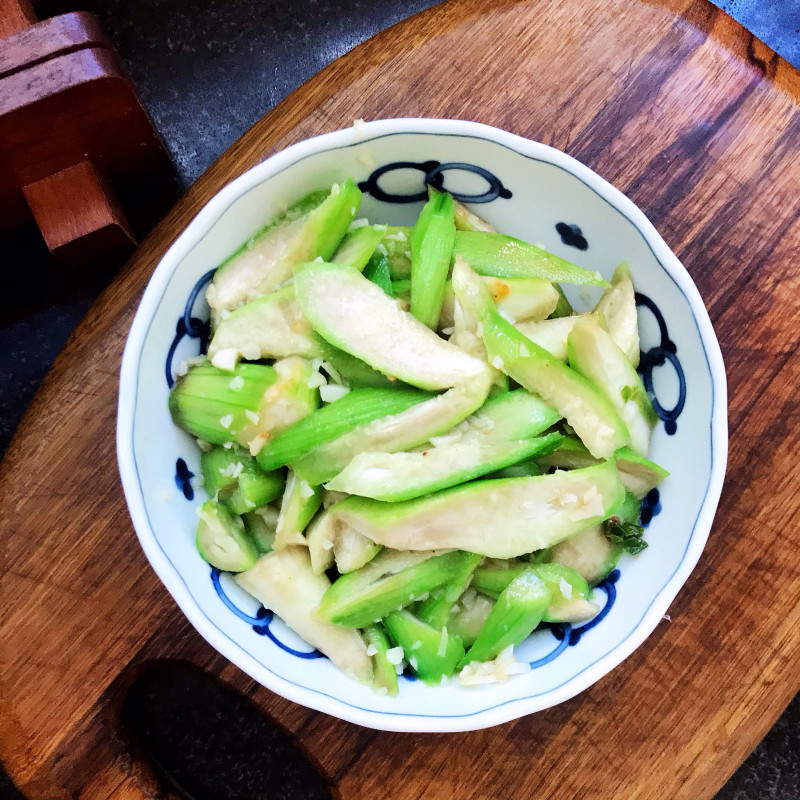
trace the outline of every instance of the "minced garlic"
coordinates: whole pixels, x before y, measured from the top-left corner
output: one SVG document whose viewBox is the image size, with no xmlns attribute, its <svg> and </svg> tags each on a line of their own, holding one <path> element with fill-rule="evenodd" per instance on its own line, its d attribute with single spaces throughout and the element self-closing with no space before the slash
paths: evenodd
<svg viewBox="0 0 800 800">
<path fill-rule="evenodd" d="M 502 682 L 507 680 L 514 675 L 529 672 L 531 668 L 528 663 L 518 661 L 513 652 L 513 645 L 509 645 L 493 661 L 479 662 L 471 662 L 462 669 L 458 677 L 460 683 L 466 687 Z"/>
</svg>

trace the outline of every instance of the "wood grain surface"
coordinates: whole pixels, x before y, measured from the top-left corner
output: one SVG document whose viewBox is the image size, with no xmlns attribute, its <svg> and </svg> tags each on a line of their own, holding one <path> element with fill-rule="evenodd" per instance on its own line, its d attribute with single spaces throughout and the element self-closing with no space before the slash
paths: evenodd
<svg viewBox="0 0 800 800">
<path fill-rule="evenodd" d="M 112 49 L 112 45 L 95 16 L 86 12 L 73 12 L 41 21 L 35 21 L 15 33 L 4 36 L 0 50 L 0 77 L 20 71 L 58 55 L 86 48 L 101 47 Z"/>
<path fill-rule="evenodd" d="M 797 72 L 704 0 L 643 3 L 632 0 L 466 0 L 445 3 L 386 31 L 328 67 L 266 116 L 210 168 L 146 241 L 91 310 L 48 375 L 0 470 L 2 545 L 0 648 L 0 757 L 28 798 L 101 800 L 158 796 L 158 790 L 119 723 L 119 700 L 138 671 L 155 658 L 188 659 L 253 697 L 260 707 L 299 737 L 343 798 L 619 800 L 701 800 L 712 796 L 766 732 L 800 686 L 800 460 L 800 409 L 795 388 L 800 384 L 800 122 Z M 461 734 L 417 735 L 375 732 L 302 708 L 264 690 L 214 652 L 188 625 L 140 552 L 119 486 L 114 447 L 117 380 L 124 341 L 144 285 L 164 252 L 207 200 L 228 181 L 270 154 L 305 137 L 349 125 L 355 119 L 395 116 L 455 117 L 486 122 L 563 149 L 618 186 L 648 215 L 699 285 L 722 346 L 729 381 L 731 446 L 727 481 L 706 551 L 664 622 L 630 658 L 589 690 L 558 707 L 488 730 Z"/>
<path fill-rule="evenodd" d="M 166 153 L 97 19 L 89 13 L 68 13 L 39 23 L 29 0 L 0 0 L 0 232 L 29 224 L 32 215 L 50 251 L 65 263 L 84 267 L 119 262 L 136 246 L 134 236 L 108 180 L 142 172 L 166 161 Z"/>
<path fill-rule="evenodd" d="M 30 0 L 0 0 L 0 36 L 4 36 L 17 33 L 25 28 L 37 19 Z"/>
<path fill-rule="evenodd" d="M 120 252 L 125 256 L 133 251 L 136 241 L 127 219 L 113 190 L 88 159 L 23 187 L 24 195 L 49 250 L 63 262 L 77 268 L 106 263 Z"/>
</svg>

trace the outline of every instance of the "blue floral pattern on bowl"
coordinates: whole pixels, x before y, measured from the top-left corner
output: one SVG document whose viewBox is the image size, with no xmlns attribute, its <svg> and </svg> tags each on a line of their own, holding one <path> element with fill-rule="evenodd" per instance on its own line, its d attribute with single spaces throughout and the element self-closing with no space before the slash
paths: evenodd
<svg viewBox="0 0 800 800">
<path fill-rule="evenodd" d="M 449 191 L 455 199 L 465 203 L 489 203 L 499 198 L 508 199 L 512 197 L 511 191 L 490 171 L 477 165 L 461 162 L 449 162 L 441 163 L 435 160 L 421 162 L 403 161 L 392 162 L 375 169 L 366 180 L 361 181 L 358 185 L 362 192 L 372 195 L 375 199 L 389 203 L 413 203 L 428 200 L 428 186 L 441 191 Z M 408 169 L 422 172 L 422 185 L 419 191 L 401 194 L 384 191 L 380 184 L 380 179 L 390 173 Z M 474 174 L 486 180 L 487 188 L 483 193 L 471 194 L 458 192 L 445 187 L 445 174 L 449 171 L 459 171 Z"/>
</svg>

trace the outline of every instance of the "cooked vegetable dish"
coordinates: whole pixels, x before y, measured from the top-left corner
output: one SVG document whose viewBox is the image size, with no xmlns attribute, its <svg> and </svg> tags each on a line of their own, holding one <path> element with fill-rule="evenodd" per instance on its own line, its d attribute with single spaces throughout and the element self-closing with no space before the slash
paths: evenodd
<svg viewBox="0 0 800 800">
<path fill-rule="evenodd" d="M 217 269 L 207 293 L 213 331 L 207 355 L 184 365 L 168 399 L 173 421 L 198 440 L 205 491 L 196 538 L 199 555 L 219 570 L 235 573 L 236 582 L 351 677 L 393 696 L 404 668 L 432 686 L 456 676 L 465 685 L 492 682 L 529 669 L 512 651 L 542 623 L 588 621 L 600 611 L 591 590 L 611 572 L 624 552 L 635 554 L 646 547 L 639 522 L 641 499 L 668 474 L 646 457 L 657 416 L 638 374 L 639 336 L 633 286 L 627 265 L 621 263 L 610 282 L 537 246 L 499 233 L 449 194 L 432 190 L 413 227 L 375 225 L 356 217 L 362 194 L 352 179 L 303 197 L 246 242 Z M 606 287 L 594 309 L 581 313 L 573 309 L 560 284 Z"/>
</svg>

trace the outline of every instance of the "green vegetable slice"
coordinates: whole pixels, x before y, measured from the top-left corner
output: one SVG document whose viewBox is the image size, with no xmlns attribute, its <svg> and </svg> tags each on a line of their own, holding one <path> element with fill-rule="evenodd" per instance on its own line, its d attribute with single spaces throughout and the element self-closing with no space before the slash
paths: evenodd
<svg viewBox="0 0 800 800">
<path fill-rule="evenodd" d="M 215 447 L 201 456 L 201 468 L 205 488 L 209 495 L 223 502 L 236 514 L 241 514 L 266 504 L 277 498 L 283 491 L 285 479 L 282 473 L 278 472 L 265 473 L 260 469 L 252 456 L 240 448 Z"/>
<path fill-rule="evenodd" d="M 457 443 L 435 447 L 418 452 L 361 452 L 332 480 L 326 484 L 326 488 L 385 501 L 395 502 L 417 497 L 465 482 L 534 456 L 538 453 L 557 447 L 562 437 L 557 432 L 547 436 L 528 440 L 480 444 L 469 443 Z"/>
<path fill-rule="evenodd" d="M 331 262 L 350 266 L 360 271 L 364 271 L 378 245 L 381 241 L 386 232 L 386 226 L 377 226 L 363 225 L 349 231 L 344 237 L 331 258 Z"/>
<path fill-rule="evenodd" d="M 620 508 L 614 513 L 614 518 L 622 521 L 622 522 L 639 524 L 641 513 L 641 500 L 632 493 L 626 490 L 625 500 Z"/>
<path fill-rule="evenodd" d="M 411 233 L 411 313 L 429 328 L 435 329 L 438 324 L 444 297 L 445 285 L 452 257 L 455 231 L 453 198 L 447 193 L 435 192 L 424 206 Z"/>
<path fill-rule="evenodd" d="M 602 521 L 617 511 L 624 501 L 625 493 L 612 460 L 593 467 L 537 477 L 476 481 L 425 497 L 397 503 L 387 503 L 360 497 L 349 497 L 331 508 L 330 512 L 375 542 L 397 550 L 428 550 L 450 547 L 499 558 L 510 558 L 548 547 L 563 539 Z"/>
<path fill-rule="evenodd" d="M 515 322 L 531 320 L 536 321 L 544 321 L 556 308 L 560 297 L 553 284 L 542 278 L 500 278 L 483 276 L 482 280 L 489 290 L 499 313 L 510 321 Z"/>
<path fill-rule="evenodd" d="M 329 193 L 312 193 L 290 209 L 286 216 L 269 225 L 266 230 L 252 238 L 219 267 L 207 292 L 207 298 L 216 322 L 224 310 L 231 310 L 242 304 L 274 290 L 291 277 L 295 266 L 299 263 L 330 258 L 346 233 L 360 203 L 361 193 L 353 179 L 349 178 L 340 184 L 334 184 Z"/>
<path fill-rule="evenodd" d="M 460 231 L 480 231 L 494 233 L 498 232 L 493 226 L 481 217 L 473 212 L 464 204 L 457 200 L 454 200 L 454 215 L 456 228 Z"/>
<path fill-rule="evenodd" d="M 359 569 L 369 562 L 381 551 L 381 547 L 348 526 L 340 523 L 335 537 L 333 550 L 336 567 L 340 574 L 345 574 Z"/>
<path fill-rule="evenodd" d="M 327 443 L 317 447 L 292 463 L 292 468 L 311 483 L 316 484 L 328 482 L 340 472 L 361 452 L 376 451 L 394 452 L 414 447 L 447 431 L 481 406 L 488 394 L 490 386 L 490 376 L 487 370 L 481 377 L 468 384 L 457 386 L 445 393 L 393 415 L 378 419 L 354 429 Z"/>
<path fill-rule="evenodd" d="M 275 362 L 274 367 L 279 379 L 265 394 L 260 408 L 256 428 L 258 434 L 249 442 L 251 453 L 257 453 L 267 440 L 278 435 L 299 421 L 308 417 L 316 410 L 320 401 L 319 392 L 311 380 L 312 376 L 311 362 L 297 357 L 289 357 Z"/>
<path fill-rule="evenodd" d="M 354 269 L 321 263 L 305 265 L 295 276 L 295 289 L 298 301 L 317 332 L 333 345 L 361 359 L 374 368 L 420 388 L 433 390 L 449 388 L 463 382 L 473 380 L 486 370 L 485 365 L 442 339 L 408 313 L 399 308 L 396 302 Z"/>
<path fill-rule="evenodd" d="M 497 233 L 458 231 L 455 236 L 454 255 L 462 257 L 477 274 L 505 278 L 537 277 L 552 282 L 561 282 L 584 285 L 610 286 L 598 273 L 586 270 L 539 247 L 514 238 Z"/>
<path fill-rule="evenodd" d="M 543 560 L 554 561 L 578 571 L 592 587 L 603 580 L 616 566 L 625 549 L 622 545 L 621 538 L 615 537 L 613 530 L 610 535 L 606 535 L 608 520 L 602 523 L 565 540 L 539 554 Z M 629 491 L 622 506 L 611 518 L 624 524 L 634 524 L 639 529 L 640 503 Z M 641 534 L 637 529 L 633 537 L 641 542 Z"/>
<path fill-rule="evenodd" d="M 227 314 L 219 323 L 209 349 L 209 356 L 218 368 L 231 370 L 241 358 L 256 360 L 263 358 L 282 358 L 293 354 L 309 358 L 317 356 L 331 364 L 350 386 L 379 388 L 397 386 L 397 381 L 378 372 L 359 359 L 338 349 L 316 334 L 297 303 L 293 285 L 253 301 Z"/>
<path fill-rule="evenodd" d="M 241 516 L 246 532 L 254 544 L 260 556 L 272 550 L 275 537 L 279 511 L 268 504 L 252 511 L 246 512 Z"/>
<path fill-rule="evenodd" d="M 484 321 L 483 336 L 491 362 L 527 389 L 535 393 L 563 415 L 592 454 L 598 458 L 608 458 L 620 447 L 628 443 L 629 435 L 625 425 L 612 405 L 590 381 L 526 338 L 509 323 L 493 311 Z"/>
<path fill-rule="evenodd" d="M 385 259 L 389 267 L 392 280 L 409 279 L 411 274 L 411 263 L 410 240 L 412 228 L 407 226 L 390 226 L 386 227 L 386 232 L 371 258 L 370 263 L 380 260 Z"/>
<path fill-rule="evenodd" d="M 323 204 L 330 193 L 328 189 L 310 193 L 293 204 L 284 212 L 280 213 L 246 241 L 224 261 L 217 269 L 207 295 L 212 312 L 212 324 L 217 325 L 222 311 L 235 308 L 263 294 L 257 290 L 263 279 L 288 252 L 295 237 L 300 233 L 311 212 Z"/>
<path fill-rule="evenodd" d="M 658 419 L 641 379 L 632 364 L 607 332 L 591 321 L 584 319 L 575 324 L 567 339 L 570 364 L 596 386 L 614 407 L 630 433 L 630 447 L 642 457 L 647 455 L 652 430 Z"/>
<path fill-rule="evenodd" d="M 603 533 L 602 525 L 596 525 L 558 543 L 548 551 L 548 558 L 565 566 L 573 569 L 584 577 L 590 586 L 595 586 L 605 578 L 616 566 L 623 551 L 619 544 L 611 542 Z"/>
<path fill-rule="evenodd" d="M 537 322 L 529 320 L 515 323 L 516 329 L 533 342 L 563 362 L 568 362 L 568 338 L 575 324 L 582 320 L 590 320 L 601 326 L 605 325 L 601 314 L 593 313 L 552 318 Z"/>
<path fill-rule="evenodd" d="M 311 486 L 290 470 L 287 480 L 276 529 L 276 536 L 272 549 L 279 550 L 291 545 L 306 545 L 303 533 L 321 505 L 322 501 L 322 489 L 318 486 Z"/>
<path fill-rule="evenodd" d="M 541 278 L 499 278 L 488 276 L 479 276 L 461 256 L 456 256 L 453 267 L 452 288 L 463 312 L 473 326 L 482 321 L 492 311 L 497 310 L 501 315 L 512 321 L 533 319 L 542 321 L 555 309 L 558 299 L 558 294 L 552 284 Z"/>
<path fill-rule="evenodd" d="M 573 308 L 562 288 L 558 284 L 554 284 L 554 287 L 559 295 L 557 304 L 550 316 L 552 318 L 557 318 L 571 316 L 575 313 Z"/>
<path fill-rule="evenodd" d="M 386 616 L 393 611 L 411 604 L 432 590 L 448 582 L 460 573 L 466 554 L 455 551 L 438 554 L 434 552 L 419 553 L 383 551 L 362 568 L 340 577 L 325 594 L 318 611 L 319 618 L 338 624 L 356 627 L 364 627 Z"/>
<path fill-rule="evenodd" d="M 213 498 L 219 499 L 231 493 L 238 482 L 237 464 L 243 457 L 252 458 L 240 448 L 214 447 L 201 455 L 201 471 L 203 478 L 203 485 L 209 495 Z"/>
<path fill-rule="evenodd" d="M 236 514 L 242 514 L 267 504 L 280 497 L 285 485 L 285 476 L 279 471 L 265 473 L 252 461 L 244 467 L 238 479 L 236 487 L 228 498 L 224 499 L 224 503 Z"/>
<path fill-rule="evenodd" d="M 460 440 L 476 440 L 509 441 L 537 436 L 541 434 L 561 419 L 560 415 L 540 398 L 524 389 L 517 389 L 492 396 L 468 421 L 469 429 L 460 436 Z"/>
<path fill-rule="evenodd" d="M 366 647 L 358 630 L 328 623 L 317 617 L 316 610 L 331 584 L 327 577 L 313 573 L 307 547 L 288 547 L 261 557 L 252 568 L 236 576 L 235 580 L 240 586 L 278 616 L 310 645 L 320 650 L 344 673 L 363 683 L 371 684 L 373 676 L 372 661 L 366 652 Z"/>
<path fill-rule="evenodd" d="M 490 276 L 478 276 L 488 290 L 500 313 L 515 321 L 544 320 L 555 307 L 558 297 L 557 289 L 546 280 L 537 278 L 497 278 Z M 445 286 L 444 297 L 438 327 L 441 332 L 455 325 L 455 302 L 456 298 L 453 280 L 448 280 Z M 410 300 L 411 281 L 407 280 L 392 280 L 392 295 L 405 301 Z M 456 263 L 467 264 L 463 259 L 458 258 Z"/>
<path fill-rule="evenodd" d="M 544 615 L 543 620 L 547 622 L 567 622 L 573 624 L 587 621 L 599 613 L 600 607 L 589 599 L 593 594 L 585 578 L 576 571 L 558 563 L 541 563 L 534 566 L 537 574 L 547 585 L 552 595 L 551 603 Z"/>
<path fill-rule="evenodd" d="M 450 341 L 462 350 L 487 364 L 493 379 L 493 388 L 508 389 L 507 378 L 495 368 L 488 365 L 487 351 L 482 339 L 482 318 L 494 308 L 491 294 L 480 278 L 466 264 L 461 257 L 456 257 L 452 275 L 452 288 L 454 293 L 452 334 Z"/>
<path fill-rule="evenodd" d="M 594 310 L 605 318 L 609 333 L 619 347 L 626 355 L 633 366 L 638 366 L 640 357 L 640 345 L 634 287 L 631 280 L 627 262 L 622 262 L 615 271 L 610 286 L 601 297 Z"/>
<path fill-rule="evenodd" d="M 256 435 L 260 409 L 266 393 L 278 381 L 278 374 L 273 367 L 251 364 L 240 364 L 232 371 L 221 370 L 206 362 L 192 366 L 185 375 L 178 378 L 169 395 L 169 410 L 175 423 L 194 436 L 214 444 L 224 444 L 234 441 L 246 445 Z"/>
<path fill-rule="evenodd" d="M 422 621 L 407 610 L 390 613 L 384 621 L 390 636 L 400 648 L 414 673 L 428 685 L 439 685 L 443 678 L 451 677 L 464 654 L 463 644 L 457 636 L 450 635 L 447 628 L 438 629 Z"/>
<path fill-rule="evenodd" d="M 530 564 L 522 560 L 498 560 L 488 559 L 484 565 L 475 571 L 470 586 L 495 600 L 507 587 L 514 578 L 518 577 L 521 573 L 530 568 Z"/>
<path fill-rule="evenodd" d="M 616 451 L 614 457 L 621 480 L 625 489 L 639 499 L 643 498 L 649 491 L 657 486 L 669 475 L 668 471 L 654 462 L 640 456 L 628 447 L 623 447 Z M 576 437 L 567 436 L 554 451 L 536 458 L 542 466 L 572 469 L 590 466 L 599 463 Z"/>
<path fill-rule="evenodd" d="M 642 498 L 652 489 L 659 485 L 670 473 L 658 464 L 639 455 L 628 448 L 622 448 L 615 453 L 616 462 L 624 487 L 638 498 Z"/>
<path fill-rule="evenodd" d="M 394 297 L 390 270 L 388 261 L 384 256 L 379 259 L 371 261 L 369 265 L 364 271 L 364 276 L 373 283 L 384 291 L 390 297 Z"/>
<path fill-rule="evenodd" d="M 373 687 L 377 693 L 395 697 L 398 692 L 397 672 L 394 665 L 388 660 L 387 651 L 391 648 L 382 624 L 375 624 L 366 627 L 363 631 L 363 635 L 367 648 L 367 652 L 373 659 Z"/>
<path fill-rule="evenodd" d="M 248 569 L 256 563 L 258 553 L 255 546 L 246 534 L 243 522 L 217 501 L 209 498 L 198 511 L 200 518 L 196 536 L 196 546 L 201 557 L 213 566 L 225 571 L 240 572 Z"/>
<path fill-rule="evenodd" d="M 471 662 L 492 660 L 509 645 L 517 645 L 529 636 L 542 620 L 552 600 L 552 593 L 546 582 L 540 578 L 534 567 L 529 567 L 514 578 L 499 596 L 475 642 L 460 662 L 459 667 L 465 666 Z"/>
<path fill-rule="evenodd" d="M 474 643 L 483 628 L 494 605 L 494 601 L 470 587 L 462 595 L 453 607 L 447 626 L 450 633 L 460 638 L 466 648 Z"/>
<path fill-rule="evenodd" d="M 378 372 L 361 360 L 335 347 L 326 341 L 316 333 L 312 333 L 312 337 L 316 345 L 319 356 L 332 366 L 348 386 L 355 388 L 386 388 L 403 389 L 410 388 L 395 379 Z"/>
<path fill-rule="evenodd" d="M 311 357 L 318 354 L 311 325 L 305 318 L 294 296 L 294 291 L 291 286 L 259 298 L 223 315 L 218 323 L 208 351 L 209 358 L 216 367 L 231 370 L 242 357 L 252 361 L 264 358 L 281 358 L 294 355 Z"/>
<path fill-rule="evenodd" d="M 544 581 L 551 593 L 552 600 L 543 616 L 543 621 L 554 622 L 580 622 L 595 616 L 599 609 L 595 604 L 589 604 L 590 589 L 586 580 L 579 572 L 560 563 L 539 563 L 534 566 L 521 562 L 501 569 L 491 565 L 477 569 L 473 577 L 471 587 L 497 599 L 514 579 L 527 570 L 531 569 Z"/>
<path fill-rule="evenodd" d="M 440 630 L 447 626 L 454 606 L 469 585 L 475 570 L 483 560 L 483 556 L 476 554 L 466 554 L 462 562 L 460 573 L 447 583 L 438 589 L 433 591 L 428 599 L 421 602 L 417 610 L 417 614 L 420 619 L 435 629 Z"/>
<path fill-rule="evenodd" d="M 313 414 L 297 423 L 266 443 L 257 456 L 258 464 L 266 471 L 291 463 L 321 443 L 328 442 L 359 426 L 376 419 L 398 413 L 426 400 L 430 395 L 410 389 L 401 390 L 369 389 L 353 389 L 341 398 L 316 410 Z"/>
<path fill-rule="evenodd" d="M 490 286 L 479 277 L 469 266 L 463 258 L 457 256 L 454 263 L 452 279 L 453 292 L 460 305 L 462 310 L 467 316 L 472 326 L 482 322 L 485 316 L 496 309 Z"/>
<path fill-rule="evenodd" d="M 329 511 L 325 510 L 316 516 L 310 524 L 305 536 L 313 570 L 317 574 L 322 574 L 334 565 L 334 545 L 340 523 Z"/>
</svg>

